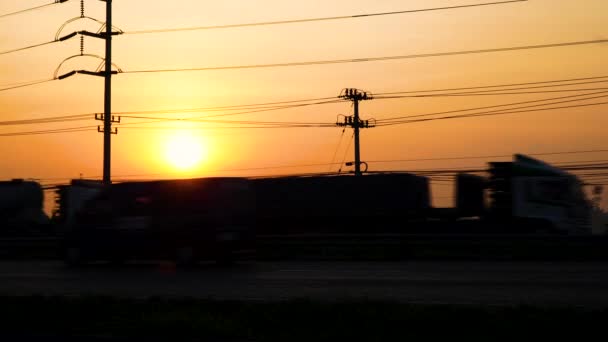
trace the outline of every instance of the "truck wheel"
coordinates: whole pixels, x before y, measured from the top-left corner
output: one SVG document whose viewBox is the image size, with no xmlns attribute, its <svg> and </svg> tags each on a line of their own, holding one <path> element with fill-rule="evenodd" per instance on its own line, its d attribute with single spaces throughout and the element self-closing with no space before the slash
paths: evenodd
<svg viewBox="0 0 608 342">
<path fill-rule="evenodd" d="M 183 266 L 187 266 L 193 264 L 195 260 L 194 255 L 194 251 L 193 247 L 188 246 L 184 246 L 182 247 L 178 247 L 175 252 L 175 258 L 176 264 Z"/>
<path fill-rule="evenodd" d="M 545 220 L 538 220 L 535 227 L 534 232 L 538 234 L 550 234 L 555 233 L 555 229 L 553 224 L 549 221 Z"/>
<path fill-rule="evenodd" d="M 82 265 L 83 261 L 83 259 L 82 250 L 78 247 L 67 247 L 65 251 L 64 260 L 67 265 L 71 267 L 74 267 Z"/>
<path fill-rule="evenodd" d="M 126 258 L 121 254 L 114 254 L 108 260 L 110 265 L 115 266 L 120 266 L 124 265 L 125 261 Z"/>
<path fill-rule="evenodd" d="M 223 251 L 216 256 L 216 265 L 221 266 L 231 266 L 235 263 L 235 259 L 233 254 L 228 251 Z"/>
</svg>

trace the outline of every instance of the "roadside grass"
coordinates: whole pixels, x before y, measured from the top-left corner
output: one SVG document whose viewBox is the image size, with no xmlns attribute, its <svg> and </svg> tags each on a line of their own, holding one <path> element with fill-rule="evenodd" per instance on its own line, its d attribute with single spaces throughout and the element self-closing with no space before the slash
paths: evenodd
<svg viewBox="0 0 608 342">
<path fill-rule="evenodd" d="M 608 318 L 608 309 L 597 310 L 569 307 L 500 307 L 404 304 L 389 302 L 350 299 L 320 302 L 302 299 L 279 302 L 251 302 L 156 298 L 142 299 L 124 299 L 108 297 L 0 297 L 0 306 L 2 314 L 0 334 L 19 336 L 71 336 L 118 337 L 146 341 L 177 341 L 181 340 L 236 341 L 403 341 L 407 338 L 480 341 L 507 341 L 555 338 L 571 338 L 579 340 L 591 335 L 596 339 L 606 335 L 604 327 Z"/>
</svg>

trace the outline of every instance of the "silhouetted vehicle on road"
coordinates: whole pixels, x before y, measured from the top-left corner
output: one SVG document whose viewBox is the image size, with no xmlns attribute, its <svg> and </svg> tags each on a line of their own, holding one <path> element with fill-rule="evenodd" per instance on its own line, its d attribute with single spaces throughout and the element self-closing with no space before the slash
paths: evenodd
<svg viewBox="0 0 608 342">
<path fill-rule="evenodd" d="M 131 258 L 173 259 L 181 263 L 190 263 L 200 259 L 231 260 L 235 254 L 252 251 L 255 237 L 275 235 L 322 234 L 462 234 L 479 233 L 518 234 L 523 233 L 590 234 L 591 205 L 583 193 L 583 185 L 577 177 L 538 160 L 517 154 L 512 162 L 490 163 L 487 177 L 476 174 L 456 174 L 455 208 L 432 208 L 430 201 L 429 178 L 407 173 L 371 173 L 358 177 L 351 175 L 328 175 L 252 178 L 210 178 L 118 183 L 104 187 L 100 183 L 77 180 L 58 190 L 59 206 L 54 220 L 61 227 L 66 261 L 73 264 L 88 260 L 100 259 L 118 261 Z"/>
<path fill-rule="evenodd" d="M 39 183 L 32 181 L 27 181 L 19 179 L 15 179 L 10 181 L 4 181 L 0 182 L 0 237 L 12 237 L 33 236 L 48 235 L 51 231 L 49 223 L 49 219 L 43 210 L 43 190 Z"/>
<path fill-rule="evenodd" d="M 257 232 L 261 234 L 324 233 L 402 233 L 407 231 L 409 223 L 425 219 L 431 207 L 428 178 L 406 173 L 386 173 L 384 174 L 368 174 L 358 177 L 352 175 L 275 177 L 251 179 L 252 186 L 255 192 Z"/>
<path fill-rule="evenodd" d="M 63 213 L 67 219 L 63 222 L 62 244 L 66 262 L 72 265 L 94 260 L 106 260 L 118 262 L 128 259 L 169 259 L 181 264 L 189 264 L 201 260 L 215 260 L 219 262 L 229 262 L 241 254 L 251 253 L 254 247 L 253 218 L 254 203 L 249 183 L 245 178 L 205 178 L 203 179 L 171 180 L 119 183 L 108 186 L 86 184 L 79 186 L 77 182 L 63 190 L 64 202 L 70 204 L 70 195 L 81 197 L 80 205 L 72 210 L 66 207 Z"/>
<path fill-rule="evenodd" d="M 541 161 L 522 155 L 515 155 L 512 162 L 489 162 L 488 176 L 473 174 L 455 174 L 455 208 L 433 208 L 430 202 L 429 178 L 408 173 L 389 172 L 365 174 L 359 177 L 350 175 L 328 176 L 275 177 L 251 179 L 255 191 L 257 232 L 261 234 L 315 234 L 340 233 L 353 234 L 413 233 L 417 234 L 438 233 L 456 234 L 467 233 L 516 234 L 541 233 L 564 234 L 591 234 L 591 203 L 586 199 L 581 181 L 575 176 Z"/>
<path fill-rule="evenodd" d="M 479 222 L 478 227 L 486 231 L 498 231 L 508 233 L 527 233 L 531 232 L 544 233 L 577 234 L 591 234 L 591 221 L 592 205 L 583 192 L 583 183 L 574 175 L 536 159 L 524 155 L 516 154 L 511 162 L 489 162 L 488 177 L 462 174 L 457 176 L 456 187 L 456 217 L 477 217 Z"/>
</svg>

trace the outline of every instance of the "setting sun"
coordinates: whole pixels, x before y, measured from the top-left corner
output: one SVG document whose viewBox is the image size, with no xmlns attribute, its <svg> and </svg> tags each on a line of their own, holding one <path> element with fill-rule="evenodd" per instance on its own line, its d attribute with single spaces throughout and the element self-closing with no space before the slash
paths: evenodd
<svg viewBox="0 0 608 342">
<path fill-rule="evenodd" d="M 206 148 L 204 147 L 202 139 L 189 133 L 182 133 L 170 136 L 165 145 L 165 157 L 168 163 L 174 168 L 183 171 L 191 170 L 200 164 L 205 158 L 207 154 Z"/>
</svg>

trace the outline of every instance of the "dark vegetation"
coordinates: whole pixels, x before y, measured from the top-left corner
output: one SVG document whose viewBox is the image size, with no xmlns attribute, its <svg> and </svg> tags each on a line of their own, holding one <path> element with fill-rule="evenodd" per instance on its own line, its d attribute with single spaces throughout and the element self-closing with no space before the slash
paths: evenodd
<svg viewBox="0 0 608 342">
<path fill-rule="evenodd" d="M 349 300 L 326 302 L 295 300 L 284 302 L 232 302 L 186 299 L 121 299 L 101 297 L 2 297 L 0 301 L 3 313 L 1 335 L 22 337 L 43 336 L 52 340 L 74 336 L 85 337 L 81 340 L 96 340 L 101 337 L 111 340 L 186 341 L 348 341 L 402 341 L 409 338 L 486 341 L 544 340 L 557 337 L 584 340 L 593 335 L 595 340 L 602 340 L 608 310 L 593 310 L 568 307 L 541 308 L 531 307 L 488 307 L 404 304 L 361 300 Z"/>
</svg>

